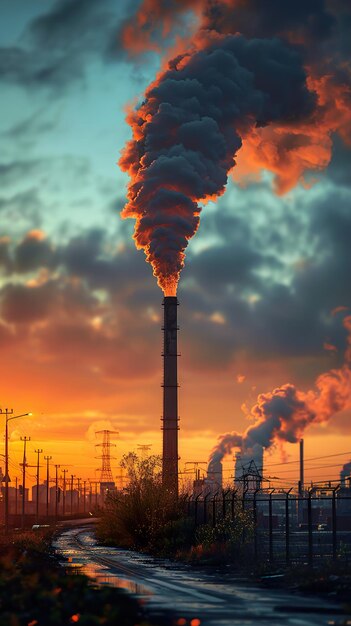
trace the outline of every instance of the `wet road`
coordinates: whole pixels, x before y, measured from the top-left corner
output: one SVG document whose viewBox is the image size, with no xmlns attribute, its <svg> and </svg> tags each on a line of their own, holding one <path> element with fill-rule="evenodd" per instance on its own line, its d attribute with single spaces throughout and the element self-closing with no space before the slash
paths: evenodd
<svg viewBox="0 0 351 626">
<path fill-rule="evenodd" d="M 307 597 L 289 592 L 259 588 L 248 583 L 215 573 L 194 571 L 192 567 L 142 555 L 138 553 L 100 546 L 96 543 L 92 529 L 87 527 L 67 529 L 56 540 L 54 546 L 69 562 L 69 567 L 78 569 L 102 584 L 109 584 L 124 588 L 135 595 L 145 606 L 150 616 L 168 616 L 165 623 L 182 625 L 205 626 L 257 625 L 302 626 L 351 625 L 351 616 L 342 615 L 340 607 L 316 597 Z"/>
</svg>

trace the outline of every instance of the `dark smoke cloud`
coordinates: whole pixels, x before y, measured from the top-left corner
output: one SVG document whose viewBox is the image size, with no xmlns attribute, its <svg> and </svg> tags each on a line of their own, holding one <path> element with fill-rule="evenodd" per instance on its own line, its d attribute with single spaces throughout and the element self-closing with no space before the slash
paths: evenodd
<svg viewBox="0 0 351 626">
<path fill-rule="evenodd" d="M 324 0 L 311 0 L 307 2 L 303 0 L 267 0 L 263 3 L 259 0 L 247 0 L 223 1 L 212 0 L 204 2 L 205 26 L 223 33 L 234 32 L 239 32 L 248 37 L 278 37 L 290 39 L 294 42 L 302 41 L 312 43 L 328 39 L 331 35 L 336 22 L 334 15 L 329 11 Z"/>
<path fill-rule="evenodd" d="M 136 218 L 135 235 L 136 245 L 144 251 L 165 294 L 175 294 L 187 242 L 198 228 L 200 208 L 198 204 L 223 193 L 231 170 L 235 180 L 248 180 L 265 169 L 273 171 L 275 191 L 283 194 L 304 178 L 305 171 L 324 169 L 330 160 L 332 147 L 332 133 L 338 132 L 345 142 L 350 140 L 351 117 L 350 68 L 343 45 L 344 19 L 351 12 L 343 2 L 333 6 L 323 0 L 302 1 L 256 0 L 209 0 L 193 4 L 192 8 L 198 19 L 198 31 L 190 43 L 186 36 L 178 45 L 179 55 L 168 62 L 168 67 L 146 91 L 144 103 L 127 118 L 133 129 L 134 139 L 126 147 L 119 165 L 130 173 L 129 201 L 121 215 Z M 136 22 L 126 24 L 128 44 L 133 52 L 152 48 L 152 20 L 167 36 L 171 31 L 171 25 L 191 7 L 187 1 L 179 3 L 144 0 L 139 6 Z M 139 28 L 144 29 L 141 38 L 130 37 Z"/>
<path fill-rule="evenodd" d="M 241 145 L 240 131 L 258 125 L 263 126 L 275 120 L 291 122 L 308 117 L 314 108 L 315 99 L 306 86 L 306 76 L 298 54 L 278 40 L 248 40 L 240 36 L 229 36 L 206 45 L 194 54 L 181 55 L 170 63 L 170 67 L 147 91 L 145 100 L 135 114 L 131 114 L 129 120 L 134 130 L 134 140 L 128 143 L 120 162 L 121 167 L 129 172 L 132 178 L 128 192 L 129 202 L 121 215 L 136 218 L 135 237 L 137 247 L 143 248 L 165 293 L 174 292 L 184 260 L 184 250 L 198 226 L 200 209 L 197 203 L 224 193 L 228 173 L 235 163 L 235 156 Z"/>
<path fill-rule="evenodd" d="M 137 12 L 126 19 L 123 25 L 125 46 L 134 54 L 153 48 L 160 38 L 172 32 L 181 16 L 190 11 L 197 17 L 197 24 L 200 29 L 216 31 L 222 34 L 240 33 L 250 38 L 261 37 L 268 38 L 277 37 L 284 38 L 295 43 L 307 42 L 314 45 L 330 40 L 338 29 L 339 47 L 348 49 L 347 37 L 340 39 L 340 33 L 346 33 L 350 15 L 350 7 L 347 0 L 339 2 L 320 0 L 283 0 L 267 0 L 263 2 L 259 0 L 182 0 L 182 2 L 169 2 L 162 0 L 143 0 L 139 5 Z"/>
</svg>

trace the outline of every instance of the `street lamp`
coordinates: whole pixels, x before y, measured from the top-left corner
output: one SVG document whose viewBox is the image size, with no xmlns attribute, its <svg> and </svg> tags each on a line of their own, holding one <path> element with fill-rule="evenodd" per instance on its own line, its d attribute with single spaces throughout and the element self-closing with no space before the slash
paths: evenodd
<svg viewBox="0 0 351 626">
<path fill-rule="evenodd" d="M 33 414 L 29 412 L 22 414 L 17 415 L 13 415 L 13 409 L 9 410 L 7 407 L 4 412 L 1 408 L 0 410 L 0 414 L 5 414 L 5 475 L 3 480 L 5 483 L 5 533 L 8 533 L 9 525 L 9 484 L 10 480 L 9 473 L 9 463 L 8 440 L 8 422 L 14 419 L 26 416 L 30 416 Z"/>
</svg>

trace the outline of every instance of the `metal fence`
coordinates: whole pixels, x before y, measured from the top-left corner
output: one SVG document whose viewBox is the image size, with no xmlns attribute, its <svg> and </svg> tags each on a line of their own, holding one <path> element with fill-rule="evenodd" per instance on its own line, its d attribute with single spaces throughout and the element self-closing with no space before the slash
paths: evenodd
<svg viewBox="0 0 351 626">
<path fill-rule="evenodd" d="M 209 524 L 214 528 L 225 520 L 229 523 L 236 523 L 242 527 L 241 542 L 246 544 L 255 560 L 267 560 L 271 563 L 280 564 L 291 564 L 306 563 L 312 565 L 319 561 L 336 560 L 351 561 L 351 495 L 340 495 L 335 488 L 330 494 L 318 495 L 311 491 L 300 497 L 290 492 L 276 493 L 272 489 L 268 492 L 260 490 L 243 492 L 236 490 L 230 490 L 214 493 L 202 493 L 196 496 L 189 496 L 186 501 L 187 514 L 192 517 L 196 526 Z"/>
</svg>

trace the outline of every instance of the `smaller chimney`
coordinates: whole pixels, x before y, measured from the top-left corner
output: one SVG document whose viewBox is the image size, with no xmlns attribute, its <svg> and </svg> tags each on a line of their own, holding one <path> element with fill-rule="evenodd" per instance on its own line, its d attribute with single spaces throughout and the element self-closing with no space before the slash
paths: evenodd
<svg viewBox="0 0 351 626">
<path fill-rule="evenodd" d="M 344 464 L 344 465 L 340 472 L 340 483 L 342 488 L 346 488 L 346 481 L 348 478 L 350 486 L 351 484 L 350 480 L 351 470 L 351 461 L 349 462 Z"/>
<path fill-rule="evenodd" d="M 299 444 L 300 458 L 300 468 L 299 489 L 299 493 L 300 497 L 303 494 L 304 490 L 304 441 L 301 437 Z"/>
</svg>

